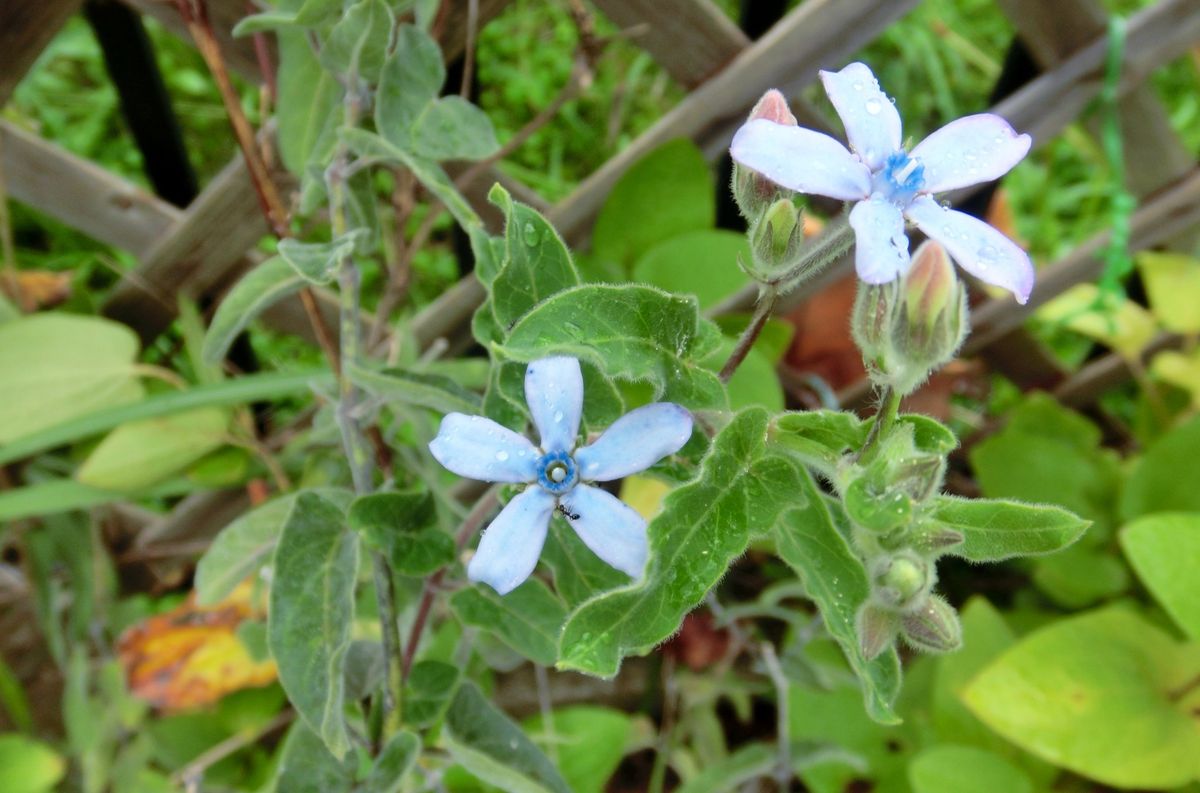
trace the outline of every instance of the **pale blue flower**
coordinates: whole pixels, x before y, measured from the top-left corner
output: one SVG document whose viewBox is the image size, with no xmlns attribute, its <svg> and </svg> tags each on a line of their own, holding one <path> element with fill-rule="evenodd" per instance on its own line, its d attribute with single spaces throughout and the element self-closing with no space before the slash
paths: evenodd
<svg viewBox="0 0 1200 793">
<path fill-rule="evenodd" d="M 683 408 L 673 403 L 656 403 L 640 407 L 621 417 L 590 445 L 575 449 L 583 405 L 583 378 L 578 360 L 571 357 L 548 357 L 529 363 L 525 378 L 526 399 L 542 444 L 536 448 L 528 439 L 487 418 L 454 413 L 446 415 L 434 440 L 428 445 L 433 456 L 448 470 L 470 479 L 530 485 L 508 503 L 486 530 L 468 567 L 468 578 L 488 584 L 503 596 L 527 579 L 537 564 L 553 512 L 560 511 L 582 541 L 603 561 L 635 578 L 641 578 L 648 555 L 645 520 L 634 510 L 604 490 L 584 483 L 616 480 L 645 469 L 681 448 L 692 435 L 692 416 Z"/>
<path fill-rule="evenodd" d="M 868 66 L 854 62 L 838 72 L 819 72 L 826 92 L 845 125 L 850 151 L 832 137 L 802 127 L 783 125 L 762 118 L 749 121 L 736 132 L 731 148 L 732 159 L 790 190 L 857 202 L 848 217 L 856 236 L 856 269 L 861 280 L 872 284 L 888 283 L 907 270 L 910 260 L 904 220 L 908 219 L 927 235 L 941 243 L 960 266 L 983 281 L 1010 290 L 1019 302 L 1026 303 L 1034 282 L 1034 269 L 1026 252 L 988 224 L 968 215 L 942 207 L 931 195 L 996 179 L 1014 167 L 1027 153 L 1032 143 L 1028 134 L 1018 135 L 1005 120 L 991 113 L 960 118 L 934 132 L 908 152 L 903 149 L 900 118 L 892 101 L 883 93 Z"/>
</svg>

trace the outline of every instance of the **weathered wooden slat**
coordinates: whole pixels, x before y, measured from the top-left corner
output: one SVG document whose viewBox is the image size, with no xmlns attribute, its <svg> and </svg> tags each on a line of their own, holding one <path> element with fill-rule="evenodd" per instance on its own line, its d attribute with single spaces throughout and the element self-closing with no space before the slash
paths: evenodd
<svg viewBox="0 0 1200 793">
<path fill-rule="evenodd" d="M 0 107 L 6 104 L 18 84 L 56 33 L 81 4 L 81 0 L 6 0 L 0 3 Z"/>
<path fill-rule="evenodd" d="M 12 197 L 73 227 L 104 243 L 126 250 L 137 256 L 143 255 L 163 233 L 182 217 L 182 211 L 133 184 L 6 121 L 0 121 L 0 147 L 8 190 Z"/>
<path fill-rule="evenodd" d="M 646 51 L 673 77 L 685 88 L 691 89 L 701 84 L 737 57 L 750 44 L 750 40 L 721 10 L 708 0 L 594 0 L 594 4 L 619 27 L 627 30 L 644 25 L 644 30 L 634 32 L 630 40 Z"/>
<path fill-rule="evenodd" d="M 214 293 L 240 275 L 247 263 L 242 256 L 269 231 L 261 212 L 258 198 L 240 154 L 217 175 L 188 208 L 183 218 L 146 253 L 139 266 L 116 286 L 101 310 L 105 315 L 129 325 L 147 342 L 169 326 L 175 315 L 177 296 L 182 293 L 196 299 Z"/>
<path fill-rule="evenodd" d="M 1110 389 L 1126 382 L 1134 375 L 1129 361 L 1116 353 L 1110 353 L 1087 364 L 1053 390 L 1054 397 L 1063 404 L 1078 409 L 1089 406 Z M 1175 334 L 1163 333 L 1153 339 L 1141 353 L 1140 362 L 1143 367 L 1149 364 L 1154 355 L 1164 350 L 1180 348 L 1184 340 Z"/>
</svg>

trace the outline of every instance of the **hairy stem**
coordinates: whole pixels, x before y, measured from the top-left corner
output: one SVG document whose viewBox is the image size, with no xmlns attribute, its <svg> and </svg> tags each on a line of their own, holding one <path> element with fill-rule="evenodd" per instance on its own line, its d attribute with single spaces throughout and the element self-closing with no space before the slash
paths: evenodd
<svg viewBox="0 0 1200 793">
<path fill-rule="evenodd" d="M 903 395 L 888 386 L 881 396 L 881 405 L 875 416 L 875 421 L 858 456 L 860 463 L 869 461 L 880 443 L 889 433 L 898 416 L 900 406 Z"/>
<path fill-rule="evenodd" d="M 764 286 L 760 291 L 759 299 L 750 322 L 738 340 L 729 358 L 720 371 L 719 378 L 722 383 L 728 383 L 733 375 L 744 360 L 771 316 L 779 296 L 779 292 L 772 286 Z"/>
</svg>

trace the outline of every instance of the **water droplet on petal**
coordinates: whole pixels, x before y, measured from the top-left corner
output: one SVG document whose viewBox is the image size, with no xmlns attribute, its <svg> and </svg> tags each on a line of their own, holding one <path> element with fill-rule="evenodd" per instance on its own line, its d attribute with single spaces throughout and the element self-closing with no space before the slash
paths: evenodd
<svg viewBox="0 0 1200 793">
<path fill-rule="evenodd" d="M 862 91 L 864 87 L 863 81 L 854 81 L 853 86 L 854 90 L 858 91 Z"/>
<path fill-rule="evenodd" d="M 868 114 L 873 115 L 878 115 L 881 110 L 881 104 L 878 100 L 872 99 L 865 102 L 865 109 Z"/>
<path fill-rule="evenodd" d="M 553 419 L 555 423 L 560 423 L 563 421 L 564 415 L 562 411 L 557 411 L 554 415 Z"/>
<path fill-rule="evenodd" d="M 495 456 L 496 460 L 503 462 L 508 460 L 509 456 L 508 452 L 502 451 L 498 451 Z"/>
</svg>

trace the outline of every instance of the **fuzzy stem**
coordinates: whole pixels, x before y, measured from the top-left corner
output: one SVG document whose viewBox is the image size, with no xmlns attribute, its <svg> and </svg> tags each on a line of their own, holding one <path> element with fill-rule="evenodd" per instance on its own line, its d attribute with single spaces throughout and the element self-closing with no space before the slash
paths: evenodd
<svg viewBox="0 0 1200 793">
<path fill-rule="evenodd" d="M 728 383 L 737 369 L 744 360 L 771 316 L 779 296 L 777 289 L 773 286 L 763 286 L 760 291 L 759 300 L 750 322 L 738 340 L 730 356 L 719 373 L 719 378 L 722 383 Z"/>
<path fill-rule="evenodd" d="M 858 456 L 859 462 L 868 462 L 877 449 L 879 444 L 889 433 L 898 416 L 900 406 L 903 395 L 891 387 L 887 387 L 881 398 L 881 405 L 875 416 L 875 421 Z"/>
</svg>

